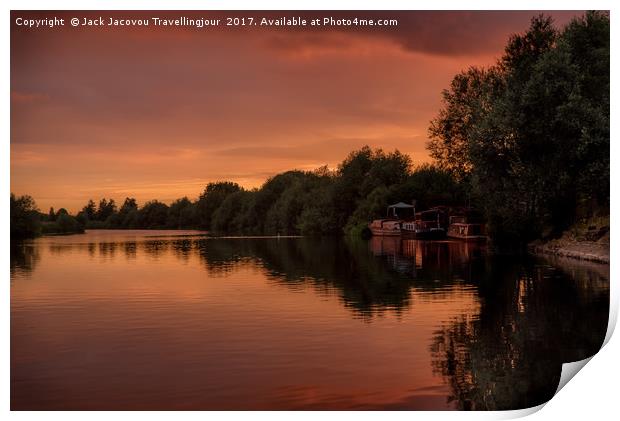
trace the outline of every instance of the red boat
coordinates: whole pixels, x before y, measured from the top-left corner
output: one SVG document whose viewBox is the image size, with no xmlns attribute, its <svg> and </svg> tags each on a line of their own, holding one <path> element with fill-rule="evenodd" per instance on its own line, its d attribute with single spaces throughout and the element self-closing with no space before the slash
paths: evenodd
<svg viewBox="0 0 620 421">
<path fill-rule="evenodd" d="M 378 219 L 373 221 L 369 224 L 369 228 L 374 236 L 400 236 L 402 231 L 401 221 L 397 219 Z"/>
</svg>

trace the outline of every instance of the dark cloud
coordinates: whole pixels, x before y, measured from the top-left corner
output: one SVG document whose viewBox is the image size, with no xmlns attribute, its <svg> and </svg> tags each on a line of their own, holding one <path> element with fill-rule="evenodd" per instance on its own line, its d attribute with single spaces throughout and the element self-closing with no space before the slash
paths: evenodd
<svg viewBox="0 0 620 421">
<path fill-rule="evenodd" d="M 59 27 L 54 31 L 74 34 L 78 31 L 103 32 L 120 32 L 127 36 L 166 39 L 174 36 L 186 38 L 196 36 L 208 37 L 218 32 L 251 37 L 261 34 L 270 34 L 269 44 L 276 49 L 288 49 L 302 47 L 346 47 L 347 43 L 343 38 L 333 37 L 334 34 L 360 35 L 368 38 L 381 37 L 388 38 L 408 51 L 441 55 L 470 55 L 496 53 L 501 50 L 509 34 L 525 31 L 532 17 L 542 14 L 551 15 L 558 25 L 562 26 L 576 16 L 581 15 L 584 11 L 519 11 L 280 11 L 167 11 L 153 12 L 123 11 L 85 12 L 12 12 L 12 31 L 17 34 L 34 31 L 15 25 L 16 16 L 32 19 L 43 19 L 52 16 L 68 19 L 75 16 L 91 18 L 104 17 L 140 19 L 155 16 L 171 19 L 184 17 L 193 19 L 202 18 L 223 20 L 220 26 L 207 29 L 159 27 L 155 26 L 108 29 L 96 27 L 83 28 Z M 395 19 L 399 23 L 395 26 L 306 26 L 302 27 L 262 26 L 225 26 L 225 17 L 247 18 L 252 17 L 258 21 L 262 19 L 299 18 L 307 20 L 329 18 L 338 19 Z"/>
</svg>

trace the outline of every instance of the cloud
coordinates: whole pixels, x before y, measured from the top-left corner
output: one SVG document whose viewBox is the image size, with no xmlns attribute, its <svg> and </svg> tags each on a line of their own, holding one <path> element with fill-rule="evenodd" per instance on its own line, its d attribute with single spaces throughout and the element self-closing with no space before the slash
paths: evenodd
<svg viewBox="0 0 620 421">
<path fill-rule="evenodd" d="M 415 163 L 427 160 L 425 146 L 427 125 L 441 105 L 441 91 L 456 73 L 471 65 L 489 65 L 500 55 L 509 33 L 526 30 L 533 12 L 299 12 L 306 16 L 399 18 L 399 27 L 367 28 L 274 28 L 164 29 L 156 27 L 115 29 L 58 27 L 51 30 L 30 30 L 11 24 L 11 187 L 16 193 L 33 195 L 41 207 L 73 207 L 114 190 L 120 196 L 135 189 L 139 201 L 197 195 L 206 181 L 229 179 L 251 188 L 260 185 L 267 177 L 292 168 L 309 169 L 325 164 L 335 166 L 352 150 L 366 145 L 413 154 Z M 29 18 L 88 16 L 144 17 L 154 12 L 58 12 L 11 12 Z M 155 12 L 167 16 L 242 16 L 249 12 Z M 295 12 L 251 12 L 255 15 L 278 17 Z M 560 20 L 567 21 L 573 12 L 552 12 Z"/>
<path fill-rule="evenodd" d="M 23 92 L 15 91 L 11 91 L 11 103 L 15 105 L 22 104 L 27 104 L 38 103 L 46 101 L 50 99 L 49 95 L 45 94 L 37 93 Z"/>
</svg>

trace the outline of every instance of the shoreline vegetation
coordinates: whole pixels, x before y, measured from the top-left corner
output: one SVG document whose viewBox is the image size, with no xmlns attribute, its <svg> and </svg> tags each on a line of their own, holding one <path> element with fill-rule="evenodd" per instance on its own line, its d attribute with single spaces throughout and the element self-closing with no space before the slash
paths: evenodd
<svg viewBox="0 0 620 421">
<path fill-rule="evenodd" d="M 427 147 L 433 164 L 415 165 L 411 157 L 398 151 L 388 152 L 367 146 L 352 152 L 333 171 L 326 166 L 310 171 L 291 170 L 271 177 L 259 188 L 249 190 L 231 181 L 210 182 L 197 200 L 182 197 L 169 205 L 156 200 L 139 205 L 134 198 L 127 197 L 119 207 L 114 199 L 90 200 L 75 216 L 63 209 L 41 213 L 30 196 L 11 196 L 11 239 L 31 238 L 43 234 L 62 234 L 82 232 L 86 229 L 199 229 L 226 235 L 293 235 L 316 236 L 339 235 L 368 236 L 368 222 L 384 215 L 388 203 L 416 201 L 416 207 L 421 210 L 440 205 L 473 207 L 483 214 L 493 247 L 504 251 L 546 253 L 604 262 L 609 262 L 610 138 L 609 126 L 610 62 L 609 15 L 601 12 L 588 12 L 562 28 L 556 28 L 550 18 L 542 15 L 533 18 L 527 32 L 510 36 L 503 54 L 496 64 L 485 68 L 471 67 L 455 76 L 449 87 L 442 92 L 442 106 L 429 126 Z"/>
<path fill-rule="evenodd" d="M 594 218 L 575 224 L 560 237 L 545 241 L 541 240 L 535 240 L 528 245 L 528 251 L 535 254 L 550 255 L 561 257 L 566 257 L 598 263 L 610 264 L 610 229 L 609 216 L 600 218 Z"/>
</svg>

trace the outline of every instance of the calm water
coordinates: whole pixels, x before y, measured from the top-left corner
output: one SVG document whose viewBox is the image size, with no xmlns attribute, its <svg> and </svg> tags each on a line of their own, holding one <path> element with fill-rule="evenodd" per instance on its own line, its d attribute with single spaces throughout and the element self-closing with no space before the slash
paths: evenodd
<svg viewBox="0 0 620 421">
<path fill-rule="evenodd" d="M 19 409 L 513 409 L 534 406 L 551 398 L 558 384 L 562 362 L 585 358 L 599 350 L 606 332 L 609 301 L 608 266 L 528 258 L 488 257 L 483 246 L 458 242 L 433 242 L 376 238 L 369 242 L 350 242 L 334 239 L 270 238 L 209 239 L 190 231 L 94 231 L 81 235 L 42 238 L 11 248 L 11 408 Z"/>
</svg>

